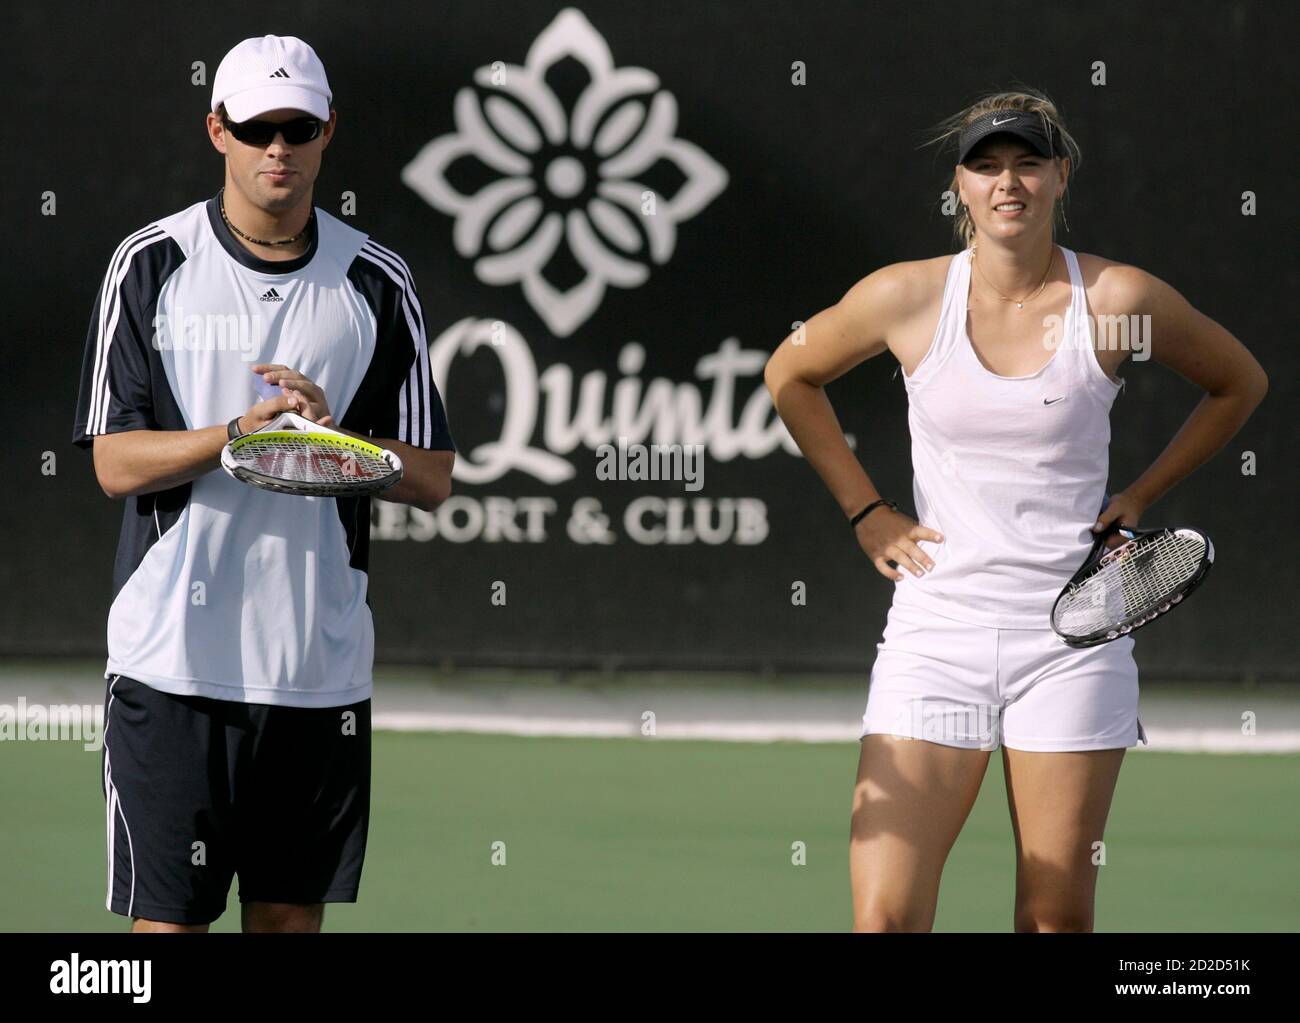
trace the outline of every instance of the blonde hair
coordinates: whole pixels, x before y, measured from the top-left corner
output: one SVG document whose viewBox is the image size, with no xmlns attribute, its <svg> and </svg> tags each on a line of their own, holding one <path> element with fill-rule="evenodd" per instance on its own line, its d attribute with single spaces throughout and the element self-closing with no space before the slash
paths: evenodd
<svg viewBox="0 0 1300 1023">
<path fill-rule="evenodd" d="M 995 111 L 1014 110 L 1036 114 L 1042 119 L 1044 131 L 1057 141 L 1071 162 L 1071 177 L 1081 162 L 1082 156 L 1079 146 L 1064 126 L 1060 112 L 1049 97 L 1037 90 L 1026 87 L 1018 91 L 1009 91 L 987 94 L 960 112 L 939 122 L 925 145 L 950 145 L 955 149 L 962 130 L 979 117 Z M 965 206 L 960 205 L 954 219 L 954 239 L 962 248 L 969 248 L 974 240 L 975 226 Z M 1061 201 L 1055 204 L 1053 228 L 1058 221 L 1068 230 L 1063 209 L 1068 198 L 1069 178 Z M 955 167 L 949 188 L 954 196 L 959 195 L 957 171 Z"/>
</svg>

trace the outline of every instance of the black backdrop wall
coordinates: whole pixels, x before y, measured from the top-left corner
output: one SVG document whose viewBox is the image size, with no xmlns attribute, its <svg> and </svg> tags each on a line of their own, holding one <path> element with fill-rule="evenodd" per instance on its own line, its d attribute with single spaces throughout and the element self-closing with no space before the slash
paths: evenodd
<svg viewBox="0 0 1300 1023">
<path fill-rule="evenodd" d="M 317 202 L 357 226 L 407 258 L 422 296 L 434 362 L 460 452 L 455 497 L 434 516 L 376 502 L 370 586 L 381 658 L 461 662 L 866 669 L 892 593 L 857 550 L 837 508 L 779 429 L 760 381 L 764 358 L 783 336 L 880 265 L 952 251 L 949 220 L 938 207 L 951 159 L 918 147 L 921 131 L 983 91 L 1019 80 L 1049 91 L 1084 149 L 1062 244 L 1138 265 L 1166 280 L 1246 343 L 1270 372 L 1273 390 L 1254 419 L 1226 450 L 1148 512 L 1148 521 L 1199 523 L 1215 537 L 1220 562 L 1189 610 L 1143 632 L 1136 648 L 1147 678 L 1294 674 L 1294 510 L 1295 74 L 1285 5 L 1098 1 L 1082 5 L 631 3 L 252 4 L 9 8 L 11 56 L 2 62 L 6 247 L 6 544 L 0 650 L 101 653 L 120 509 L 96 488 L 89 459 L 68 443 L 87 316 L 110 253 L 127 233 L 216 192 L 223 167 L 202 133 L 212 76 L 224 52 L 241 38 L 270 32 L 305 37 L 326 63 L 341 121 L 317 188 Z M 889 356 L 870 361 L 829 389 L 844 426 L 881 491 L 912 505 L 905 393 Z M 1125 487 L 1160 451 L 1199 398 L 1193 386 L 1151 362 L 1125 365 L 1128 385 L 1114 407 L 1111 490 Z M 706 445 L 704 484 L 600 481 L 595 445 L 618 437 Z M 498 213 L 530 189 L 538 204 Z M 794 583 L 806 584 L 806 607 L 791 603 Z M 56 196 L 56 216 L 41 215 L 45 193 Z M 1257 213 L 1243 216 L 1243 192 L 1254 193 Z"/>
</svg>

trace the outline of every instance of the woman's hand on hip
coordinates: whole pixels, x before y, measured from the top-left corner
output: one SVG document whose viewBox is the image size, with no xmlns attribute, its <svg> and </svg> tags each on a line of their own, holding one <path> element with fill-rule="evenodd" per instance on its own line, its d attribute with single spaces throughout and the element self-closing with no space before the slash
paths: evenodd
<svg viewBox="0 0 1300 1023">
<path fill-rule="evenodd" d="M 919 524 L 909 516 L 883 506 L 869 513 L 854 529 L 860 546 L 880 574 L 893 581 L 900 581 L 904 575 L 887 564 L 892 561 L 919 577 L 934 568 L 934 562 L 916 543 L 922 540 L 942 543 L 944 538 L 937 530 Z"/>
</svg>

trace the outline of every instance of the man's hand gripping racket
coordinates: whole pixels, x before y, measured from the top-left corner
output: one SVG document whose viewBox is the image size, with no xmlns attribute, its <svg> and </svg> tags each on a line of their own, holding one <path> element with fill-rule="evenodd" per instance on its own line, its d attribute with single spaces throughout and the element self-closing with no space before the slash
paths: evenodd
<svg viewBox="0 0 1300 1023">
<path fill-rule="evenodd" d="M 390 451 L 330 427 L 333 422 L 319 387 L 287 367 L 260 365 L 252 368 L 261 374 L 254 385 L 263 400 L 240 418 L 256 424 L 253 430 L 230 440 L 221 452 L 221 466 L 231 477 L 261 489 L 296 496 L 328 497 L 360 496 L 384 491 L 402 479 L 403 467 L 400 458 Z"/>
</svg>

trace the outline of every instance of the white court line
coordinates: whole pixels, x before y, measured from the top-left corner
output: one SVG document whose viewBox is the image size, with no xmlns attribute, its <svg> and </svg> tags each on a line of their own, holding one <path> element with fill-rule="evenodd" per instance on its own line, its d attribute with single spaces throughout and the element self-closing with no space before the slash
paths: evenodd
<svg viewBox="0 0 1300 1023">
<path fill-rule="evenodd" d="M 696 721 L 689 724 L 658 723 L 654 736 L 643 736 L 638 722 L 591 718 L 543 718 L 508 714 L 390 711 L 373 713 L 372 727 L 377 730 L 409 732 L 457 732 L 542 737 L 631 738 L 741 742 L 770 742 L 781 741 L 830 743 L 857 742 L 859 735 L 858 723 L 726 721 Z M 1288 729 L 1250 737 L 1230 728 L 1145 728 L 1151 745 L 1132 747 L 1136 750 L 1159 752 L 1194 752 L 1271 754 L 1300 752 L 1300 729 Z"/>
<path fill-rule="evenodd" d="M 759 742 L 856 743 L 866 689 L 761 683 L 720 688 L 637 685 L 634 680 L 602 686 L 520 684 L 503 680 L 502 673 L 441 677 L 434 671 L 409 671 L 397 678 L 377 672 L 372 722 L 382 730 L 567 737 Z M 1300 706 L 1294 687 L 1282 685 L 1253 690 L 1227 685 L 1186 691 L 1156 687 L 1143 692 L 1139 711 L 1151 745 L 1130 747 L 1138 751 L 1196 753 L 1292 754 L 1300 752 Z M 24 696 L 29 703 L 95 705 L 105 697 L 101 662 L 0 663 L 0 706 Z M 653 738 L 642 735 L 641 722 L 646 712 L 653 712 L 658 727 Z M 1247 711 L 1257 721 L 1258 735 L 1244 736 L 1239 729 Z"/>
</svg>

